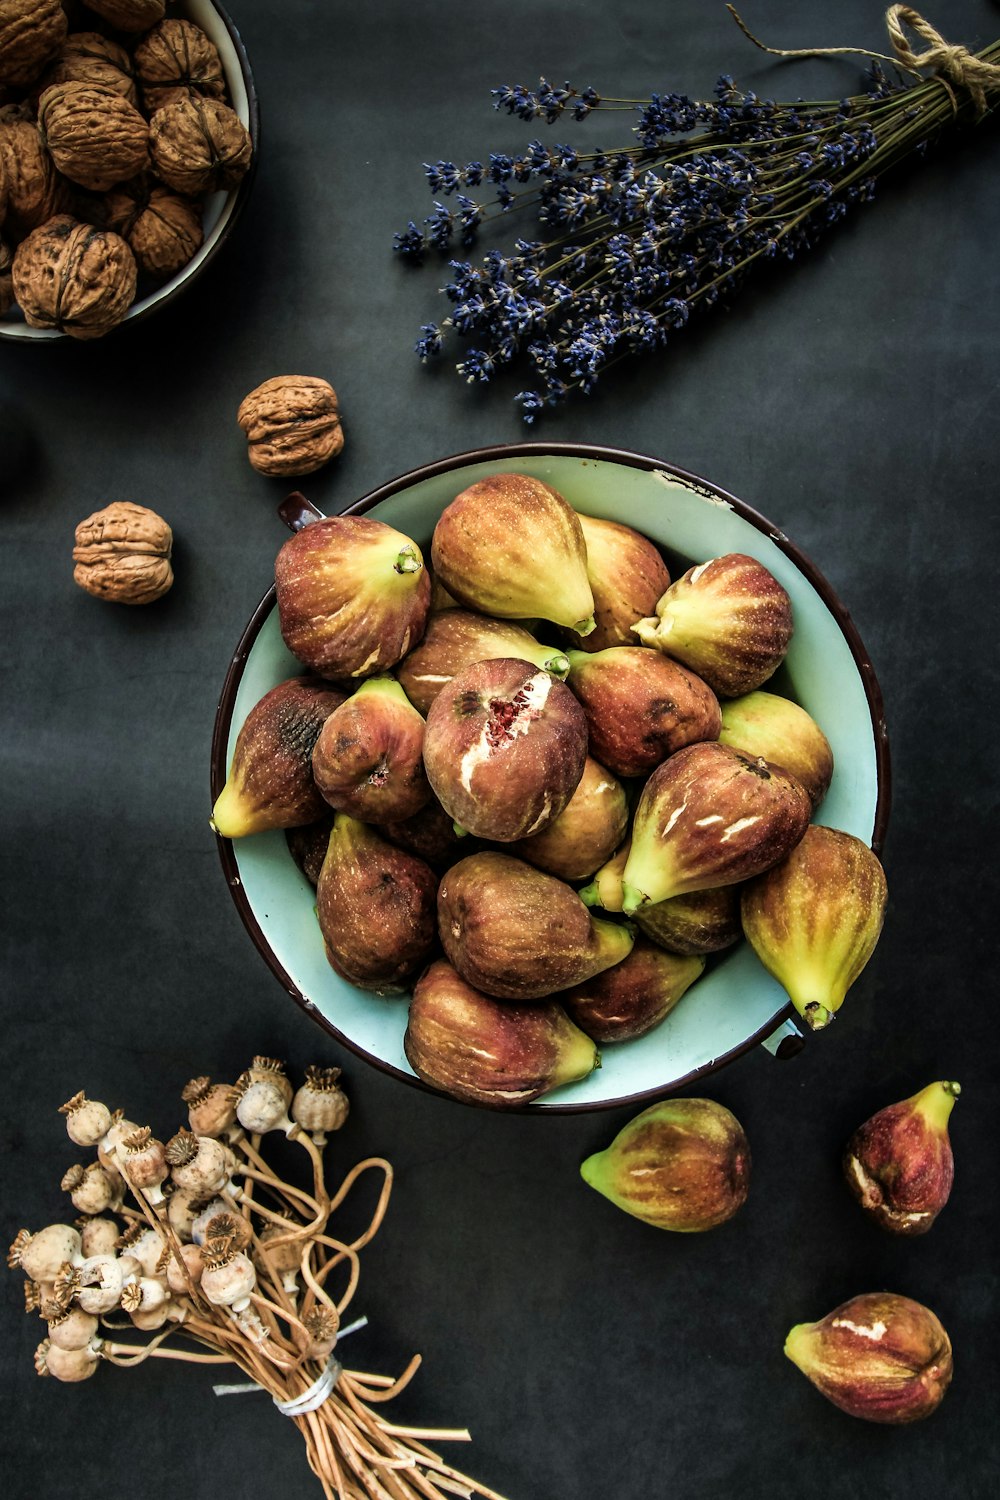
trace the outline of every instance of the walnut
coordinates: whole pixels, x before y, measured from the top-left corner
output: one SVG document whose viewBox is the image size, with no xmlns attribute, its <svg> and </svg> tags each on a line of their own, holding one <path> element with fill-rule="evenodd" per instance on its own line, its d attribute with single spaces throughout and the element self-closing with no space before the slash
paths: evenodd
<svg viewBox="0 0 1000 1500">
<path fill-rule="evenodd" d="M 248 132 L 233 110 L 218 100 L 190 97 L 165 105 L 154 114 L 150 123 L 150 148 L 155 172 L 176 191 L 192 196 L 236 186 L 249 167 L 252 149 Z"/>
<path fill-rule="evenodd" d="M 94 32 L 70 33 L 43 76 L 38 93 L 56 84 L 67 82 L 86 83 L 121 94 L 136 109 L 139 102 L 138 90 L 132 75 L 131 59 L 125 49 L 117 43 Z"/>
<path fill-rule="evenodd" d="M 0 238 L 0 318 L 13 306 L 14 299 L 11 271 L 13 256 L 12 249 Z"/>
<path fill-rule="evenodd" d="M 129 245 L 141 270 L 161 281 L 171 277 L 190 261 L 203 242 L 202 208 L 199 203 L 145 179 L 138 179 L 133 183 L 125 184 L 108 195 L 105 204 L 107 226 L 121 235 Z"/>
<path fill-rule="evenodd" d="M 47 88 L 38 99 L 38 128 L 56 167 L 70 180 L 92 190 L 103 191 L 143 170 L 148 162 L 148 128 L 143 116 L 118 93 L 84 83 L 68 82 Z"/>
<path fill-rule="evenodd" d="M 137 45 L 134 56 L 136 73 L 142 89 L 144 106 L 150 115 L 162 106 L 179 98 L 195 95 L 225 99 L 226 86 L 219 54 L 209 37 L 193 23 L 178 19 L 168 19 L 155 26 Z"/>
<path fill-rule="evenodd" d="M 236 418 L 248 438 L 250 463 L 260 473 L 271 476 L 302 476 L 313 472 L 341 451 L 344 442 L 336 393 L 327 381 L 320 378 L 296 375 L 270 378 L 249 394 L 240 405 Z"/>
<path fill-rule="evenodd" d="M 130 502 L 114 502 L 77 525 L 73 553 L 75 582 L 90 594 L 102 599 L 133 605 L 150 603 L 165 594 L 174 582 L 171 564 L 172 532 L 168 524 L 153 510 Z"/>
<path fill-rule="evenodd" d="M 7 206 L 4 228 L 9 238 L 17 240 L 69 207 L 70 191 L 68 183 L 60 176 L 44 147 L 36 126 L 31 121 L 9 118 L 0 123 L 0 153 L 4 161 L 4 171 L 7 187 Z"/>
<path fill-rule="evenodd" d="M 30 234 L 17 248 L 12 266 L 14 294 L 30 327 L 54 328 L 81 340 L 99 337 L 121 322 L 134 298 L 137 275 L 134 257 L 126 242 L 115 233 L 80 223 L 68 215 L 58 215 Z"/>
<path fill-rule="evenodd" d="M 165 0 L 82 0 L 87 7 L 118 29 L 127 32 L 142 32 L 160 21 L 165 13 Z"/>
<path fill-rule="evenodd" d="M 67 17 L 59 0 L 0 0 L 0 85 L 22 87 L 31 84 L 66 36 L 68 27 Z"/>
</svg>

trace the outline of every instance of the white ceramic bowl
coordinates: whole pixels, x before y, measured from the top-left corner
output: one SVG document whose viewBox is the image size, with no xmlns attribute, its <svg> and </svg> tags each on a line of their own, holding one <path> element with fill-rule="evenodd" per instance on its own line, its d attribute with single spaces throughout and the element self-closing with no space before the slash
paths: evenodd
<svg viewBox="0 0 1000 1500">
<path fill-rule="evenodd" d="M 733 550 L 756 556 L 779 579 L 791 597 L 796 625 L 788 657 L 773 685 L 802 704 L 825 730 L 835 755 L 835 776 L 816 820 L 849 832 L 879 848 L 889 810 L 889 758 L 878 683 L 857 632 L 826 580 L 780 531 L 744 504 L 710 484 L 649 457 L 591 446 L 522 444 L 457 455 L 393 480 L 347 509 L 383 519 L 428 548 L 435 521 L 445 506 L 465 487 L 487 474 L 503 470 L 527 473 L 553 485 L 578 511 L 629 523 L 666 548 L 673 577 L 690 565 Z M 291 858 L 283 832 L 271 832 L 234 842 L 219 839 L 222 860 L 237 908 L 254 942 L 285 988 L 317 1021 L 354 1052 L 397 1077 L 418 1085 L 403 1053 L 407 997 L 381 998 L 352 987 L 328 964 L 314 910 L 314 892 Z M 706 973 L 663 1023 L 640 1039 L 604 1047 L 602 1067 L 585 1080 L 554 1092 L 529 1108 L 543 1110 L 588 1110 L 651 1099 L 720 1067 L 761 1040 L 797 1035 L 784 991 L 766 972 L 745 942 L 709 963 Z M 239 728 L 255 703 L 278 682 L 302 670 L 281 640 L 273 589 L 265 596 L 241 638 L 226 680 L 217 716 L 212 756 L 212 801 L 224 783 Z"/>
</svg>

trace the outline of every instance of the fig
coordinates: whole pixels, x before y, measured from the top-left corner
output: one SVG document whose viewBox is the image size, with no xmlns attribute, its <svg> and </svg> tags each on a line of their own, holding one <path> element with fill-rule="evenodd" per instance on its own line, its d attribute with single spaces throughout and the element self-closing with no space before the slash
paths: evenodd
<svg viewBox="0 0 1000 1500">
<path fill-rule="evenodd" d="M 623 892 L 622 883 L 624 871 L 631 848 L 631 835 L 629 835 L 605 863 L 597 870 L 592 881 L 578 893 L 586 906 L 597 906 L 614 913 L 621 913 L 623 905 Z"/>
<path fill-rule="evenodd" d="M 705 958 L 696 956 L 681 956 L 668 953 L 640 936 L 629 954 L 619 963 L 564 992 L 558 997 L 572 1020 L 596 1042 L 601 1044 L 629 1040 L 643 1035 L 662 1022 L 704 970 Z"/>
<path fill-rule="evenodd" d="M 560 650 L 540 644 L 526 629 L 510 621 L 493 620 L 460 608 L 430 614 L 423 639 L 399 665 L 396 675 L 410 702 L 425 717 L 439 692 L 464 668 L 485 659 L 514 658 L 527 661 L 563 680 L 569 672 L 569 660 Z"/>
<path fill-rule="evenodd" d="M 788 1335 L 783 1351 L 829 1401 L 850 1415 L 878 1423 L 903 1424 L 926 1418 L 938 1407 L 951 1381 L 953 1365 L 950 1339 L 935 1314 L 920 1303 L 892 1292 L 878 1292 L 854 1297 L 817 1322 L 795 1325 Z"/>
<path fill-rule="evenodd" d="M 587 756 L 587 717 L 571 691 L 548 673 L 523 660 L 500 658 L 477 662 L 459 672 L 433 702 L 427 718 L 424 740 L 424 764 L 431 788 L 446 811 L 462 828 L 478 837 L 508 843 L 538 832 L 565 808 L 581 780 Z"/>
<path fill-rule="evenodd" d="M 583 1180 L 625 1212 L 658 1228 L 682 1232 L 703 1232 L 731 1219 L 745 1201 L 749 1190 L 750 1150 L 742 1125 L 729 1110 L 709 1099 L 667 1099 L 644 1110 L 621 1130 L 608 1148 L 587 1158 L 580 1168 Z"/>
<path fill-rule="evenodd" d="M 559 1086 L 585 1078 L 600 1062 L 594 1042 L 575 1026 L 557 1003 L 551 1001 L 512 1007 L 482 993 L 466 982 L 449 963 L 439 960 L 428 966 L 414 987 L 403 1045 L 406 1057 L 418 1078 L 455 1098 L 502 1109 L 523 1106 Z"/>
<path fill-rule="evenodd" d="M 511 1001 L 536 1000 L 575 985 L 628 956 L 634 940 L 630 927 L 592 918 L 584 905 L 567 884 L 507 854 L 485 850 L 460 861 L 443 875 L 438 894 L 438 927 L 446 956 L 467 982 L 490 996 Z"/>
<path fill-rule="evenodd" d="M 937 1080 L 907 1099 L 880 1110 L 855 1132 L 848 1143 L 843 1163 L 845 1178 L 854 1196 L 875 1222 L 890 1232 L 911 1236 L 928 1232 L 949 1197 L 954 1179 L 954 1164 L 948 1129 L 948 1119 L 961 1090 L 958 1082 Z"/>
<path fill-rule="evenodd" d="M 722 704 L 722 725 L 719 741 L 752 757 L 760 756 L 782 767 L 805 787 L 815 810 L 829 789 L 834 767 L 832 750 L 824 733 L 807 712 L 791 700 L 763 691 L 754 691 Z"/>
<path fill-rule="evenodd" d="M 275 563 L 275 582 L 281 634 L 291 653 L 325 678 L 348 679 L 382 674 L 402 659 L 421 636 L 429 609 L 430 581 L 417 543 L 388 525 L 365 516 L 345 515 L 324 518 L 306 525 L 283 544 Z"/>
<path fill-rule="evenodd" d="M 616 775 L 626 777 L 646 775 L 677 750 L 693 743 L 718 739 L 722 713 L 714 693 L 701 679 L 681 665 L 643 647 L 612 647 L 593 654 L 569 650 L 570 672 L 567 683 L 580 700 L 586 713 L 592 754 Z"/>
<path fill-rule="evenodd" d="M 739 889 L 733 886 L 722 886 L 691 891 L 638 909 L 634 914 L 634 920 L 642 933 L 665 950 L 678 955 L 704 955 L 725 950 L 738 942 L 743 935 L 740 917 Z"/>
<path fill-rule="evenodd" d="M 409 818 L 380 826 L 380 832 L 393 843 L 425 860 L 435 870 L 442 872 L 460 859 L 466 857 L 480 848 L 478 841 L 456 830 L 454 822 L 432 795 L 427 804 Z"/>
<path fill-rule="evenodd" d="M 807 827 L 812 808 L 807 793 L 790 775 L 761 758 L 751 758 L 715 742 L 693 745 L 678 752 L 654 771 L 642 792 L 633 821 L 632 844 L 623 876 L 623 910 L 630 915 L 641 907 L 692 891 L 738 883 L 776 864 L 800 841 Z"/>
<path fill-rule="evenodd" d="M 870 959 L 881 932 L 887 900 L 886 878 L 878 858 L 859 838 L 836 829 L 813 824 L 795 848 L 773 868 L 751 881 L 741 893 L 741 916 L 744 933 L 763 965 L 787 991 L 796 1009 L 813 1031 L 823 1029 L 833 1019 L 845 996 Z"/>
<path fill-rule="evenodd" d="M 296 864 L 314 888 L 317 883 L 327 849 L 335 815 L 328 808 L 326 815 L 314 822 L 296 827 L 287 829 L 285 835 L 289 851 Z"/>
<path fill-rule="evenodd" d="M 431 792 L 423 768 L 424 721 L 395 680 L 388 675 L 368 679 L 330 715 L 323 726 L 312 753 L 312 772 L 318 790 L 329 805 L 360 820 L 376 823 L 399 821 L 414 815 L 430 800 Z"/>
<path fill-rule="evenodd" d="M 211 821 L 216 833 L 231 839 L 271 829 L 310 824 L 322 815 L 325 805 L 313 781 L 311 763 L 313 748 L 326 719 L 344 700 L 344 694 L 322 681 L 301 675 L 276 685 L 252 708 L 238 734 L 227 780 L 214 806 Z"/>
<path fill-rule="evenodd" d="M 670 584 L 670 575 L 661 554 L 650 540 L 622 523 L 579 514 L 586 546 L 588 575 L 594 599 L 595 628 L 586 638 L 570 631 L 566 634 L 570 645 L 588 651 L 597 651 L 610 647 L 635 644 L 631 629 L 637 620 L 654 612 L 657 602 Z"/>
<path fill-rule="evenodd" d="M 594 600 L 587 574 L 587 554 L 581 522 L 575 511 L 555 489 L 537 479 L 518 473 L 496 473 L 478 481 L 459 494 L 442 513 L 434 529 L 431 552 L 433 571 L 444 587 L 464 607 L 505 619 L 541 618 L 588 635 L 594 628 Z"/>
<path fill-rule="evenodd" d="M 567 881 L 583 879 L 590 875 L 610 857 L 625 833 L 628 821 L 628 807 L 624 787 L 602 766 L 588 755 L 581 780 L 564 810 L 538 833 L 518 841 L 510 847 L 512 853 L 545 871 Z"/>
<path fill-rule="evenodd" d="M 720 697 L 736 697 L 758 688 L 773 675 L 787 653 L 793 626 L 791 605 L 787 592 L 766 567 L 750 556 L 733 552 L 692 567 L 669 587 L 657 603 L 655 615 L 632 626 L 640 641 L 669 655 L 698 673 Z"/>
<path fill-rule="evenodd" d="M 400 993 L 429 960 L 436 940 L 435 905 L 437 877 L 425 862 L 385 841 L 377 830 L 343 813 L 337 813 L 317 885 L 317 914 L 330 965 L 348 982 L 381 994 Z"/>
</svg>

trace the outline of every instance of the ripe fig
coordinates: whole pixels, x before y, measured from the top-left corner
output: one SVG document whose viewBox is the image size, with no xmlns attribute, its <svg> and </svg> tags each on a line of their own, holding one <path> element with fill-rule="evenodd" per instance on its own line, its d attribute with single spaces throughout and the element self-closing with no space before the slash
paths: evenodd
<svg viewBox="0 0 1000 1500">
<path fill-rule="evenodd" d="M 334 819 L 334 813 L 328 808 L 326 814 L 315 822 L 286 830 L 285 836 L 289 851 L 296 864 L 312 886 L 316 886 L 327 850 Z"/>
<path fill-rule="evenodd" d="M 642 643 L 667 653 L 699 674 L 720 697 L 735 697 L 759 687 L 772 676 L 787 652 L 793 629 L 791 604 L 785 589 L 760 562 L 744 554 L 732 553 L 693 567 L 667 589 L 656 606 L 655 616 L 640 621 L 632 628 Z"/>
<path fill-rule="evenodd" d="M 850 1415 L 878 1423 L 903 1424 L 922 1419 L 937 1409 L 950 1383 L 953 1366 L 950 1339 L 934 1313 L 921 1304 L 898 1294 L 880 1292 L 854 1297 L 817 1322 L 795 1325 L 787 1337 L 784 1352 L 826 1398 Z"/>
<path fill-rule="evenodd" d="M 438 894 L 438 927 L 447 958 L 469 984 L 496 998 L 517 1001 L 540 999 L 578 983 L 627 957 L 634 941 L 630 927 L 592 918 L 575 893 L 561 881 L 507 854 L 485 851 L 462 860 L 443 875 Z"/>
<path fill-rule="evenodd" d="M 948 1200 L 953 1183 L 954 1164 L 947 1123 L 961 1088 L 957 1082 L 935 1081 L 906 1100 L 881 1109 L 854 1133 L 847 1145 L 843 1164 L 846 1181 L 857 1200 L 877 1224 L 893 1233 L 913 1236 L 927 1232 Z"/>
<path fill-rule="evenodd" d="M 704 970 L 705 958 L 670 954 L 640 936 L 628 955 L 619 963 L 564 992 L 558 997 L 573 1021 L 596 1042 L 601 1044 L 629 1040 L 643 1035 L 662 1022 Z"/>
<path fill-rule="evenodd" d="M 361 820 L 380 824 L 405 819 L 419 811 L 432 797 L 423 766 L 424 721 L 393 677 L 382 676 L 368 679 L 328 717 L 315 744 L 312 757 L 313 778 L 324 800 L 332 807 Z"/>
<path fill-rule="evenodd" d="M 438 960 L 424 971 L 414 988 L 403 1046 L 409 1063 L 419 1078 L 457 1099 L 498 1108 L 520 1107 L 560 1086 L 586 1077 L 600 1062 L 594 1042 L 573 1025 L 563 1009 L 553 1001 L 513 1007 L 479 992 L 462 978 L 449 963 Z"/>
<path fill-rule="evenodd" d="M 606 1150 L 590 1156 L 581 1166 L 582 1179 L 624 1211 L 658 1228 L 684 1232 L 703 1232 L 731 1218 L 745 1202 L 749 1190 L 750 1150 L 743 1128 L 731 1112 L 710 1099 L 667 1099 L 646 1109 L 624 1127 Z"/>
<path fill-rule="evenodd" d="M 670 575 L 661 554 L 650 540 L 631 528 L 620 523 L 579 514 L 587 555 L 587 571 L 595 603 L 596 628 L 586 638 L 573 632 L 566 633 L 569 643 L 578 649 L 594 652 L 615 646 L 635 645 L 631 629 L 637 620 L 654 612 L 657 602 L 670 584 Z"/>
<path fill-rule="evenodd" d="M 437 877 L 423 861 L 390 844 L 373 828 L 342 813 L 337 813 L 317 885 L 317 915 L 331 965 L 341 976 L 357 986 L 383 994 L 401 993 L 430 957 L 436 937 L 435 904 Z"/>
<path fill-rule="evenodd" d="M 539 868 L 568 882 L 586 878 L 607 860 L 621 840 L 627 828 L 628 812 L 626 793 L 621 784 L 595 760 L 588 755 L 581 780 L 564 810 L 539 832 L 512 845 L 511 852 Z"/>
<path fill-rule="evenodd" d="M 216 833 L 231 839 L 275 828 L 285 828 L 312 823 L 322 815 L 325 805 L 313 781 L 311 762 L 313 748 L 327 717 L 344 701 L 344 694 L 316 678 L 301 675 L 276 685 L 252 708 L 238 735 L 227 781 L 214 806 L 211 821 Z"/>
<path fill-rule="evenodd" d="M 429 609 L 430 581 L 417 543 L 386 524 L 365 516 L 345 515 L 324 518 L 306 525 L 283 544 L 275 563 L 275 581 L 281 633 L 291 653 L 326 678 L 345 679 L 382 674 L 402 659 L 421 636 Z"/>
<path fill-rule="evenodd" d="M 594 653 L 568 651 L 571 666 L 568 685 L 579 698 L 586 713 L 592 754 L 616 775 L 626 777 L 646 775 L 677 750 L 696 742 L 716 740 L 721 726 L 721 711 L 713 691 L 691 671 L 659 654 L 642 647 L 614 647 Z"/>
<path fill-rule="evenodd" d="M 633 915 L 633 919 L 642 932 L 661 948 L 678 955 L 701 955 L 723 950 L 739 941 L 742 936 L 739 907 L 739 891 L 734 885 L 693 891 L 639 908 Z M 585 904 L 614 912 L 622 912 L 624 898 L 623 877 L 631 847 L 629 837 L 595 876 L 591 884 L 578 893 Z"/>
<path fill-rule="evenodd" d="M 621 913 L 624 899 L 622 882 L 624 871 L 631 848 L 631 835 L 629 835 L 602 866 L 596 872 L 592 881 L 578 893 L 586 906 L 596 906 L 613 913 Z"/>
<path fill-rule="evenodd" d="M 478 481 L 459 494 L 441 514 L 433 534 L 431 555 L 434 571 L 447 591 L 465 607 L 505 619 L 541 618 L 587 635 L 594 627 L 594 600 L 587 574 L 587 555 L 580 518 L 557 491 L 539 480 L 517 473 L 496 473 Z"/>
<path fill-rule="evenodd" d="M 440 873 L 459 860 L 477 851 L 481 846 L 477 840 L 456 830 L 453 819 L 447 814 L 433 795 L 426 805 L 410 817 L 401 821 L 381 825 L 379 831 L 393 843 L 426 861 L 430 866 Z"/>
<path fill-rule="evenodd" d="M 527 661 L 503 658 L 477 662 L 457 674 L 431 705 L 426 724 L 423 750 L 426 773 L 434 794 L 460 827 L 482 838 L 509 843 L 539 831 L 565 808 L 581 780 L 587 756 L 587 729 L 585 713 L 567 687 Z"/>
<path fill-rule="evenodd" d="M 878 858 L 860 839 L 840 830 L 814 825 L 780 863 L 750 882 L 741 894 L 741 916 L 744 933 L 763 965 L 786 989 L 797 1011 L 814 1031 L 825 1028 L 835 1016 L 847 992 L 871 957 L 881 932 L 887 900 L 886 878 Z"/>
<path fill-rule="evenodd" d="M 623 910 L 630 914 L 643 906 L 692 891 L 738 883 L 776 864 L 800 841 L 807 827 L 812 808 L 806 791 L 791 777 L 762 758 L 752 759 L 717 743 L 704 743 L 683 748 L 654 771 L 641 794 L 633 822 L 632 845 L 623 876 Z"/>
<path fill-rule="evenodd" d="M 755 691 L 722 704 L 722 725 L 719 741 L 752 757 L 760 756 L 784 769 L 805 787 L 814 809 L 820 804 L 829 787 L 834 767 L 832 750 L 822 730 L 805 710 L 791 700 L 763 691 Z"/>
<path fill-rule="evenodd" d="M 409 700 L 425 717 L 439 692 L 464 668 L 482 660 L 500 658 L 514 658 L 527 661 L 563 680 L 569 674 L 568 658 L 556 648 L 540 644 L 526 629 L 510 621 L 494 620 L 457 607 L 430 614 L 424 637 L 399 665 L 396 675 Z"/>
</svg>

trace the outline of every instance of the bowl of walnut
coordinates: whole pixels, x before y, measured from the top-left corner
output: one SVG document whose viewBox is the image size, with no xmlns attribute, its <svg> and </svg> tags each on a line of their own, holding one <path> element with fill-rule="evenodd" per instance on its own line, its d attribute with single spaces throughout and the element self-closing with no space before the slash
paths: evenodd
<svg viewBox="0 0 1000 1500">
<path fill-rule="evenodd" d="M 95 339 L 170 304 L 199 275 L 230 234 L 246 201 L 254 171 L 259 127 L 257 100 L 247 55 L 238 32 L 222 7 L 204 0 L 85 0 L 68 14 L 58 0 L 0 0 L 0 337 L 19 340 Z"/>
</svg>

